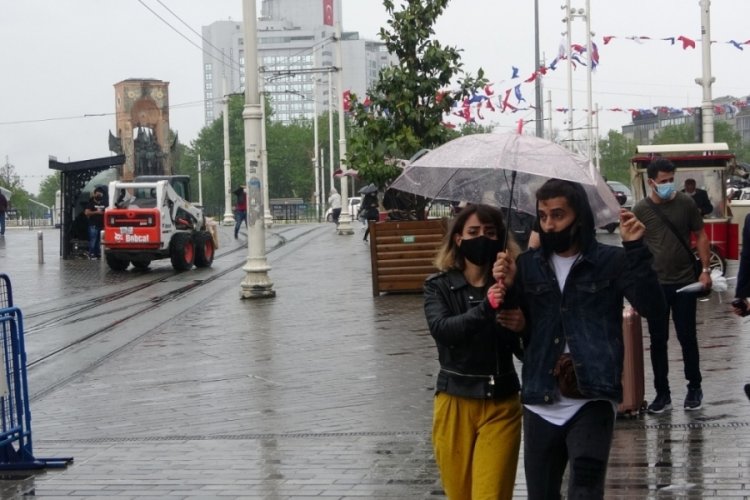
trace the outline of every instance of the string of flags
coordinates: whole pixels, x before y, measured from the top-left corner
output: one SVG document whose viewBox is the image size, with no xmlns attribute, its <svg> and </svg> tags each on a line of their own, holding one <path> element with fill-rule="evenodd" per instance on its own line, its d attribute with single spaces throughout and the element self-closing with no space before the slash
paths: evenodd
<svg viewBox="0 0 750 500">
<path fill-rule="evenodd" d="M 536 109 L 524 97 L 522 88 L 525 84 L 532 83 L 538 78 L 546 75 L 550 71 L 556 71 L 560 63 L 569 59 L 574 70 L 581 66 L 586 67 L 590 65 L 593 72 L 600 65 L 600 54 L 597 42 L 591 41 L 591 55 L 587 54 L 587 47 L 583 44 L 573 43 L 568 49 L 563 42 L 559 45 L 556 55 L 548 64 L 542 64 L 528 76 L 522 79 L 519 67 L 511 66 L 509 79 L 487 84 L 483 89 L 455 104 L 450 115 L 463 119 L 464 123 L 473 123 L 484 118 L 484 111 L 506 113 L 514 113 Z M 638 35 L 623 36 L 613 35 L 604 35 L 601 42 L 606 46 L 621 40 L 642 44 L 649 42 L 663 42 L 687 50 L 696 48 L 696 43 L 702 42 L 682 35 L 665 37 L 657 37 Z M 598 111 L 630 113 L 633 120 L 658 115 L 679 116 L 687 114 L 692 115 L 697 108 L 675 108 L 658 106 L 651 108 L 640 109 L 628 108 L 605 108 Z M 714 106 L 714 114 L 732 116 L 749 105 L 750 97 L 737 100 L 728 104 Z M 711 43 L 724 43 L 744 52 L 744 46 L 750 46 L 750 40 L 741 41 L 733 40 L 722 42 L 712 40 Z M 344 109 L 347 113 L 351 108 L 350 91 L 344 91 Z M 455 124 L 445 120 L 443 125 L 450 128 L 456 128 Z M 568 113 L 569 108 L 555 108 L 555 112 Z M 370 104 L 370 100 L 367 96 L 362 104 L 367 108 Z M 506 87 L 499 93 L 492 87 Z M 435 96 L 438 103 L 445 93 Z"/>
</svg>

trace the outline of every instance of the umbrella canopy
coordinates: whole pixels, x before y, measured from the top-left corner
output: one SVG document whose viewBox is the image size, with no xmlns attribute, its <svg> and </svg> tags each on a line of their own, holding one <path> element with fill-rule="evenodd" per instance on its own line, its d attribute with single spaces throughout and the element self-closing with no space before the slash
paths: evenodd
<svg viewBox="0 0 750 500">
<path fill-rule="evenodd" d="M 516 172 L 516 180 L 512 195 L 512 208 L 530 214 L 536 214 L 536 191 L 547 179 L 556 178 L 577 182 L 583 185 L 594 213 L 596 225 L 600 227 L 618 220 L 620 206 L 607 184 L 589 160 L 554 143 L 534 136 L 511 133 L 497 134 L 477 134 L 460 137 L 445 144 L 420 157 L 408 166 L 392 184 L 393 188 L 427 197 L 487 204 L 502 208 L 507 207 L 511 201 L 512 174 Z"/>
<path fill-rule="evenodd" d="M 375 184 L 371 183 L 361 188 L 358 192 L 361 194 L 366 194 L 373 193 L 378 191 L 378 187 Z"/>
</svg>

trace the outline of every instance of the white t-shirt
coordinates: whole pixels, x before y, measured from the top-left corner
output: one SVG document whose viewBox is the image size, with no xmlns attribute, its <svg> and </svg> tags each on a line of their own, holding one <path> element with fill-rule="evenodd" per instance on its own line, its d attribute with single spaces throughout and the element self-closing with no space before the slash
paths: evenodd
<svg viewBox="0 0 750 500">
<path fill-rule="evenodd" d="M 523 405 L 528 409 L 554 425 L 562 426 L 566 423 L 587 403 L 597 399 L 574 399 L 565 397 L 557 393 L 557 398 L 552 404 L 534 405 L 529 404 Z M 566 280 L 572 267 L 581 255 L 579 253 L 569 257 L 564 257 L 553 253 L 551 257 L 551 263 L 555 273 L 561 292 L 563 291 Z M 564 352 L 570 352 L 567 342 L 565 343 Z"/>
</svg>

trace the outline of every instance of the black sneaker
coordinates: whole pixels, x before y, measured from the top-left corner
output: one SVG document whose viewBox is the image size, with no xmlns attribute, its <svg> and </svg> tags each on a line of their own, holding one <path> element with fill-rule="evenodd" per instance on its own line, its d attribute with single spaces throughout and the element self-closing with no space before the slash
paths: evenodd
<svg viewBox="0 0 750 500">
<path fill-rule="evenodd" d="M 702 402 L 703 396 L 702 389 L 694 389 L 688 388 L 687 396 L 686 396 L 684 404 L 684 409 L 688 411 L 697 410 L 702 408 Z"/>
<path fill-rule="evenodd" d="M 655 414 L 660 414 L 668 410 L 672 409 L 671 399 L 670 395 L 657 395 L 653 402 L 649 405 L 647 409 L 648 413 Z"/>
</svg>

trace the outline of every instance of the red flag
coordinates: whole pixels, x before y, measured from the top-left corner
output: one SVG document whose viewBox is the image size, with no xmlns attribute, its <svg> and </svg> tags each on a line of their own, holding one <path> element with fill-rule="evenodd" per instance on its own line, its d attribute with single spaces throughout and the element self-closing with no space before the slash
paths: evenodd
<svg viewBox="0 0 750 500">
<path fill-rule="evenodd" d="M 351 91 L 347 90 L 343 92 L 343 102 L 344 112 L 349 112 L 351 109 Z"/>
<path fill-rule="evenodd" d="M 680 36 L 676 38 L 682 42 L 682 47 L 684 50 L 688 48 L 693 48 L 697 47 L 695 41 L 691 39 L 684 36 Z"/>
<path fill-rule="evenodd" d="M 605 36 L 603 37 L 604 43 L 604 45 L 607 45 L 613 38 L 617 38 L 614 36 Z"/>
<path fill-rule="evenodd" d="M 334 24 L 334 16 L 333 9 L 334 11 L 333 2 L 335 0 L 323 0 L 323 21 L 324 25 L 333 26 Z"/>
</svg>

